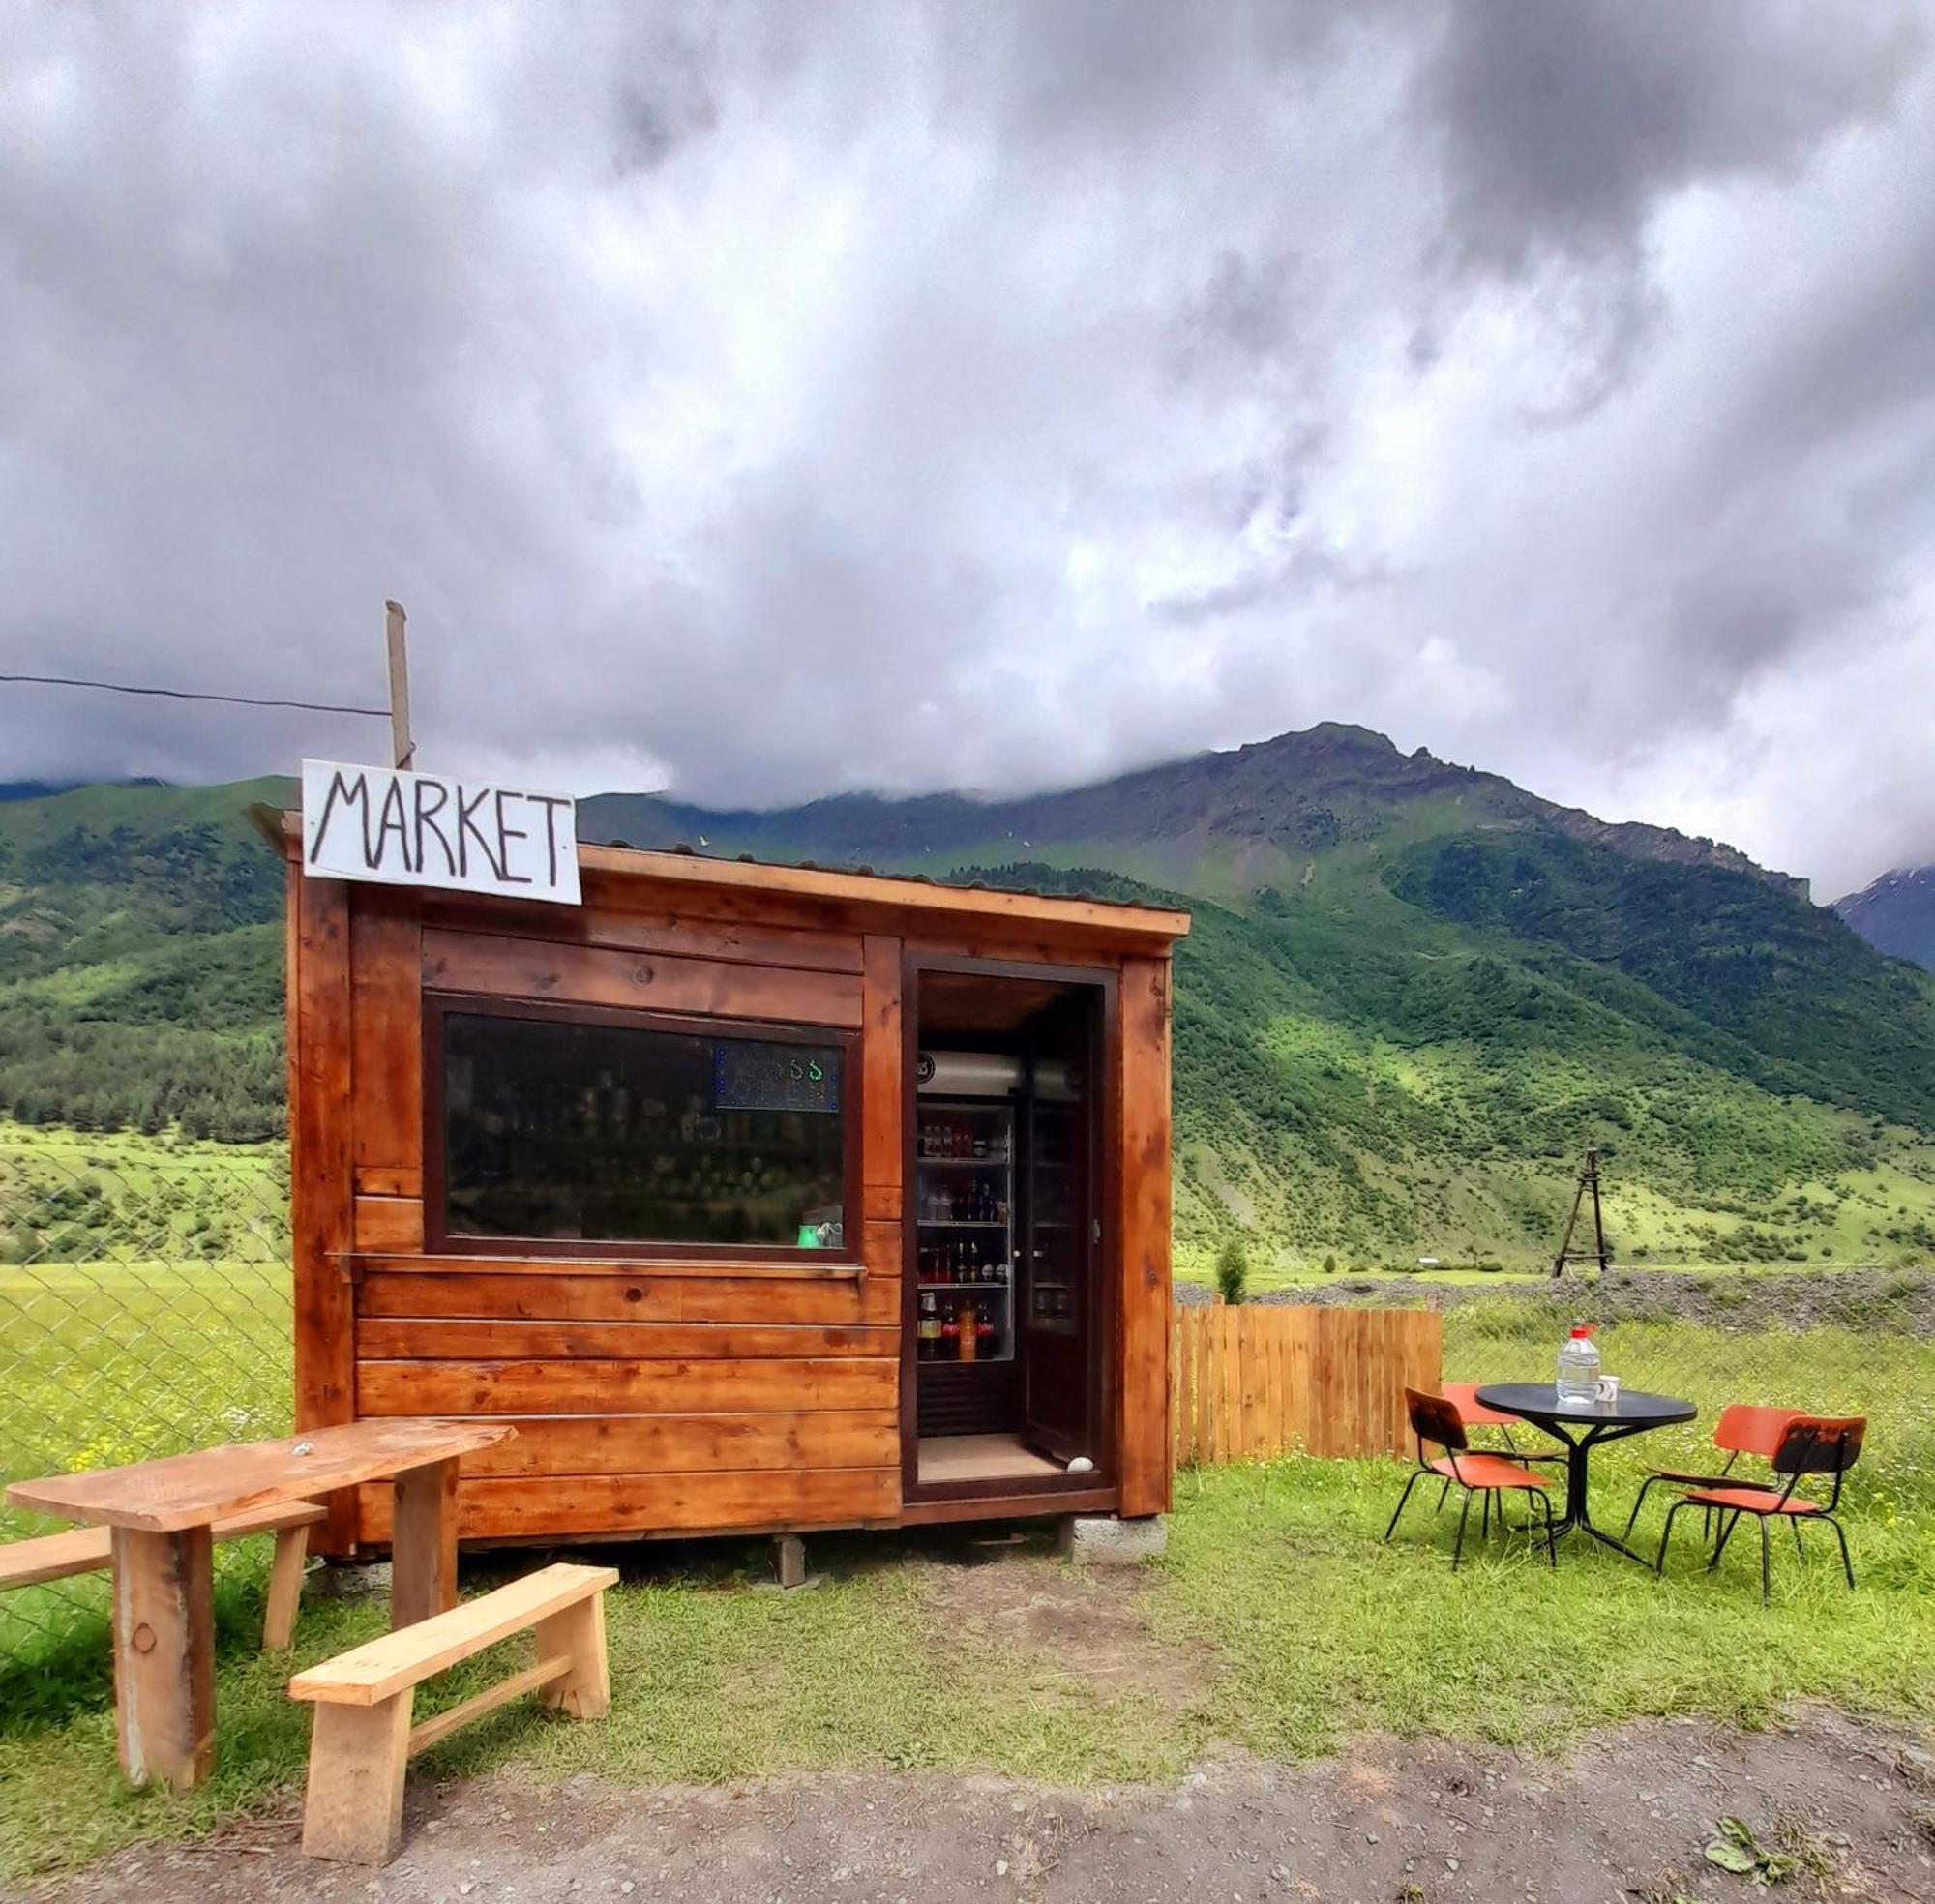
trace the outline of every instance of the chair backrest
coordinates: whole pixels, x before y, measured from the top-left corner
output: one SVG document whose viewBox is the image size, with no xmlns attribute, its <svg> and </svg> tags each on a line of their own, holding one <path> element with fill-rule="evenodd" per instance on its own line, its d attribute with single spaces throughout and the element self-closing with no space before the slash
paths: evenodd
<svg viewBox="0 0 1935 1904">
<path fill-rule="evenodd" d="M 1461 1420 L 1467 1428 L 1478 1425 L 1522 1426 L 1521 1417 L 1511 1416 L 1486 1407 L 1476 1399 L 1477 1383 L 1445 1383 L 1441 1384 L 1443 1396 L 1456 1407 Z"/>
<path fill-rule="evenodd" d="M 1771 1460 L 1787 1427 L 1801 1412 L 1790 1409 L 1734 1403 L 1723 1409 L 1714 1428 L 1713 1441 L 1717 1448 L 1731 1452 L 1748 1454 Z"/>
<path fill-rule="evenodd" d="M 1842 1474 L 1856 1463 L 1861 1449 L 1865 1427 L 1865 1417 L 1825 1417 L 1797 1414 L 1788 1421 L 1771 1460 L 1777 1473 L 1793 1475 L 1809 1473 Z"/>
<path fill-rule="evenodd" d="M 1420 1444 L 1435 1443 L 1454 1452 L 1466 1450 L 1468 1443 L 1458 1406 L 1445 1396 L 1406 1389 L 1410 1424 Z"/>
</svg>

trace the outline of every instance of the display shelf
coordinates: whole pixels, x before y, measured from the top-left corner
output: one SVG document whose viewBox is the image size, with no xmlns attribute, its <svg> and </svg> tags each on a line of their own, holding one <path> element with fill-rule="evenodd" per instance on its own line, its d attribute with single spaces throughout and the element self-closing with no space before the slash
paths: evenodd
<svg viewBox="0 0 1935 1904">
<path fill-rule="evenodd" d="M 950 1320 L 952 1301 L 971 1302 L 994 1325 L 993 1341 L 970 1361 L 940 1354 L 921 1353 L 922 1366 L 935 1369 L 1012 1366 L 1016 1353 L 1017 1320 L 1012 1280 L 994 1277 L 985 1259 L 990 1253 L 1003 1265 L 1014 1260 L 1016 1134 L 1013 1109 L 1004 1103 L 922 1100 L 920 1141 L 946 1147 L 948 1153 L 915 1155 L 915 1211 L 933 1203 L 950 1203 L 963 1186 L 970 1186 L 973 1200 L 995 1205 L 1004 1212 L 997 1218 L 915 1215 L 922 1253 L 943 1256 L 955 1246 L 978 1259 L 969 1265 L 979 1273 L 968 1281 L 935 1273 L 939 1265 L 916 1264 L 916 1298 L 932 1300 L 942 1321 Z M 951 1152 L 965 1132 L 980 1135 L 988 1153 L 977 1156 Z"/>
</svg>

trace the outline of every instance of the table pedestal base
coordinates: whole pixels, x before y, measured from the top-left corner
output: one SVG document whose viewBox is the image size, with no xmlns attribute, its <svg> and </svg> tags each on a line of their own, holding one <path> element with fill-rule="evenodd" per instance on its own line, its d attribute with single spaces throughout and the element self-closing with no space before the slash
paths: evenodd
<svg viewBox="0 0 1935 1904">
<path fill-rule="evenodd" d="M 1577 1440 L 1565 1433 L 1563 1423 L 1549 1421 L 1539 1424 L 1567 1443 L 1565 1508 L 1549 1536 L 1553 1546 L 1569 1533 L 1581 1532 L 1602 1545 L 1650 1568 L 1652 1563 L 1616 1537 L 1605 1532 L 1593 1523 L 1590 1512 L 1588 1453 L 1600 1441 L 1618 1438 L 1637 1430 L 1617 1426 L 1591 1425 Z"/>
</svg>

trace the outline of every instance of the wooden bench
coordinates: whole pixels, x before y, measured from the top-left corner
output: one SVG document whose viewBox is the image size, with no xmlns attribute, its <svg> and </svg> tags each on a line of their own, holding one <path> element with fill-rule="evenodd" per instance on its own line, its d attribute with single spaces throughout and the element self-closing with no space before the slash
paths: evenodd
<svg viewBox="0 0 1935 1904">
<path fill-rule="evenodd" d="M 265 1605 L 263 1646 L 277 1651 L 291 1644 L 306 1559 L 309 1528 L 326 1518 L 325 1507 L 297 1500 L 246 1511 L 212 1524 L 213 1538 L 219 1541 L 273 1532 L 276 1540 Z M 105 1526 L 91 1526 L 0 1545 L 0 1590 L 25 1587 L 107 1569 L 111 1562 L 111 1529 Z"/>
<path fill-rule="evenodd" d="M 391 1861 L 400 1848 L 406 1761 L 469 1721 L 529 1691 L 575 1718 L 602 1718 L 610 1704 L 602 1594 L 620 1578 L 614 1568 L 557 1562 L 482 1596 L 391 1633 L 298 1674 L 288 1685 L 290 1698 L 315 1704 L 302 1847 L 308 1856 L 378 1865 Z M 414 1687 L 514 1632 L 535 1630 L 536 1662 L 450 1710 L 413 1726 Z"/>
</svg>

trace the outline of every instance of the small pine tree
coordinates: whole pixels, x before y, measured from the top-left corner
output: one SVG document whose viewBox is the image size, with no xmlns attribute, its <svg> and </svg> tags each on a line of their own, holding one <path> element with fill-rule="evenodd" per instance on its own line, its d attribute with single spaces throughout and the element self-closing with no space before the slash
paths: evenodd
<svg viewBox="0 0 1935 1904">
<path fill-rule="evenodd" d="M 1215 1272 L 1217 1288 L 1227 1305 L 1240 1305 L 1245 1299 L 1249 1264 L 1245 1245 L 1241 1236 L 1231 1236 L 1222 1245 L 1216 1258 Z"/>
<path fill-rule="evenodd" d="M 1337 1262 L 1334 1254 L 1326 1254 L 1322 1266 L 1324 1275 L 1334 1275 L 1337 1270 Z"/>
</svg>

